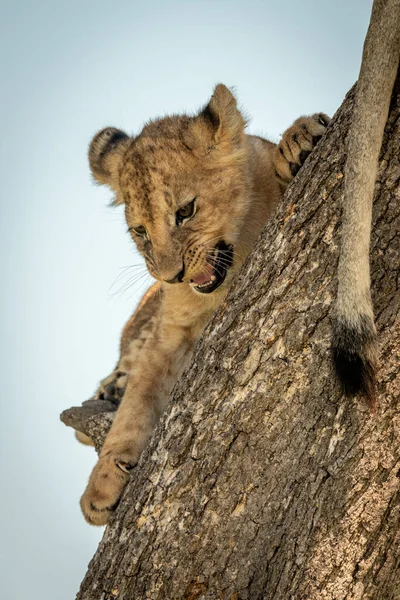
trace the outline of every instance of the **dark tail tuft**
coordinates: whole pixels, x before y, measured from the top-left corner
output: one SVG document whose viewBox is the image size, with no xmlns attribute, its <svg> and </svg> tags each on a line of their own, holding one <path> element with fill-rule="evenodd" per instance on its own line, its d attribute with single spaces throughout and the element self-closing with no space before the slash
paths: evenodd
<svg viewBox="0 0 400 600">
<path fill-rule="evenodd" d="M 376 409 L 377 402 L 376 395 L 377 344 L 377 338 L 373 321 L 370 317 L 364 315 L 359 318 L 357 325 L 353 324 L 339 317 L 333 321 L 333 334 L 332 343 L 333 357 L 336 373 L 341 383 L 344 393 L 348 396 L 362 395 L 366 398 L 371 408 Z"/>
</svg>

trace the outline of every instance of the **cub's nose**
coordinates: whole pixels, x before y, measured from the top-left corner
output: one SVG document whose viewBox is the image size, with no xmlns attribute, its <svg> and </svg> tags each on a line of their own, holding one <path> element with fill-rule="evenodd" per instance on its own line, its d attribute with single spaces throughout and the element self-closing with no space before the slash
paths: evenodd
<svg viewBox="0 0 400 600">
<path fill-rule="evenodd" d="M 184 265 L 183 265 L 181 270 L 175 275 L 175 277 L 169 280 L 164 280 L 168 283 L 171 284 L 175 283 L 179 283 L 183 281 L 184 273 Z"/>
</svg>

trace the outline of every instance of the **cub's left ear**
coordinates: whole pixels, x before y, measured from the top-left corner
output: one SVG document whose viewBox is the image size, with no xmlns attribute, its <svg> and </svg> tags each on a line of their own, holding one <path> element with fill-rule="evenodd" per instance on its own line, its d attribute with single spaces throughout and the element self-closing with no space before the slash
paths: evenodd
<svg viewBox="0 0 400 600">
<path fill-rule="evenodd" d="M 118 190 L 118 177 L 120 162 L 124 152 L 129 144 L 130 140 L 129 136 L 122 131 L 112 127 L 108 127 L 98 132 L 93 138 L 89 147 L 88 157 L 91 171 L 96 180 L 100 183 L 108 185 L 116 191 Z"/>
<path fill-rule="evenodd" d="M 213 133 L 214 141 L 217 145 L 222 142 L 230 142 L 235 145 L 241 142 L 246 124 L 245 119 L 237 107 L 237 103 L 236 99 L 230 90 L 224 84 L 218 84 L 215 88 L 212 96 L 209 102 L 199 114 L 199 119 L 203 120 L 208 127 Z"/>
</svg>

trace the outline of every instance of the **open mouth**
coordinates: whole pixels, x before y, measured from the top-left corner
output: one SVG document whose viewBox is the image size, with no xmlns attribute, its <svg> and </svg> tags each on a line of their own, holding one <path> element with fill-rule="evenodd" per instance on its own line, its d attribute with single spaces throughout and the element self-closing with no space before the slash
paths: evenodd
<svg viewBox="0 0 400 600">
<path fill-rule="evenodd" d="M 227 245 L 223 240 L 214 247 L 214 257 L 209 261 L 210 271 L 209 279 L 194 286 L 193 287 L 197 292 L 205 294 L 211 293 L 221 285 L 224 281 L 228 270 L 233 263 L 233 245 Z"/>
</svg>

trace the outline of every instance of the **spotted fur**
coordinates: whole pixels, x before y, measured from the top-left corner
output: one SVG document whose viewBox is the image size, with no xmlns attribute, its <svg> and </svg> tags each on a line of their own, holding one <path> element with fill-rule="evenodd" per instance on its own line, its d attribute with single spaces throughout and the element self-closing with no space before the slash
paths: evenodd
<svg viewBox="0 0 400 600">
<path fill-rule="evenodd" d="M 112 426 L 81 501 L 82 512 L 89 523 L 100 525 L 106 523 L 116 506 L 130 474 L 169 399 L 172 388 L 190 359 L 195 344 L 213 313 L 225 297 L 232 279 L 249 253 L 263 226 L 280 200 L 286 187 L 326 129 L 329 118 L 322 114 L 299 118 L 284 135 L 278 146 L 267 140 L 246 134 L 246 123 L 230 90 L 220 83 L 207 105 L 194 116 L 185 115 L 162 118 L 149 122 L 135 138 L 111 128 L 103 129 L 94 138 L 88 151 L 92 174 L 99 182 L 109 185 L 115 193 L 115 203 L 124 205 L 128 228 L 152 275 L 159 282 L 148 293 L 124 331 L 120 359 L 116 369 L 101 385 L 99 393 L 122 399 Z"/>
</svg>

